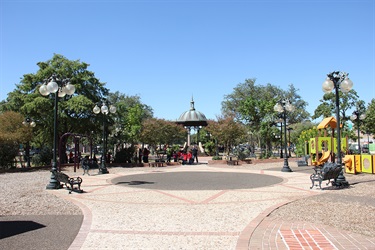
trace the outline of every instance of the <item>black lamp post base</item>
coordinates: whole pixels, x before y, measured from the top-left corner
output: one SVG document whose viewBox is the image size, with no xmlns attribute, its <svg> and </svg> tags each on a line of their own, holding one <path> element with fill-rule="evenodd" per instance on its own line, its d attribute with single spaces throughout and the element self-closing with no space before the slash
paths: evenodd
<svg viewBox="0 0 375 250">
<path fill-rule="evenodd" d="M 337 187 L 346 188 L 344 187 L 349 187 L 349 185 L 350 185 L 348 181 L 347 182 L 343 173 L 343 171 L 341 171 L 337 179 L 336 178 L 332 184 Z"/>
<path fill-rule="evenodd" d="M 99 174 L 108 174 L 109 172 L 105 166 L 104 167 L 100 167 L 99 170 Z"/>
<path fill-rule="evenodd" d="M 284 160 L 284 165 L 281 171 L 284 172 L 293 172 L 290 168 L 288 164 L 288 161 L 285 157 Z"/>
<path fill-rule="evenodd" d="M 58 181 L 54 180 L 51 179 L 50 183 L 46 186 L 46 189 L 59 189 L 60 187 L 60 183 Z"/>
</svg>

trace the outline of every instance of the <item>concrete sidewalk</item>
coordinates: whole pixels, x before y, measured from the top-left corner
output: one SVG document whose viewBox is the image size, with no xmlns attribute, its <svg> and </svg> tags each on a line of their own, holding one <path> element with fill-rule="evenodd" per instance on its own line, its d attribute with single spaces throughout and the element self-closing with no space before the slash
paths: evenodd
<svg viewBox="0 0 375 250">
<path fill-rule="evenodd" d="M 66 190 L 54 190 L 50 192 L 74 203 L 80 207 L 85 217 L 80 230 L 69 249 L 311 249 L 365 249 L 375 249 L 375 239 L 351 234 L 321 225 L 313 225 L 300 222 L 289 224 L 267 217 L 272 211 L 282 205 L 303 197 L 320 194 L 321 190 L 310 190 L 311 183 L 308 173 L 301 171 L 290 173 L 268 170 L 235 169 L 222 166 L 210 166 L 203 165 L 155 168 L 142 168 L 131 171 L 123 171 L 112 174 L 84 176 L 83 188 L 85 192 L 81 194 L 75 193 L 69 195 Z M 211 188 L 213 183 L 220 184 L 215 188 Z M 240 183 L 236 186 L 230 186 L 234 183 Z M 238 179 L 242 175 L 246 179 Z"/>
</svg>

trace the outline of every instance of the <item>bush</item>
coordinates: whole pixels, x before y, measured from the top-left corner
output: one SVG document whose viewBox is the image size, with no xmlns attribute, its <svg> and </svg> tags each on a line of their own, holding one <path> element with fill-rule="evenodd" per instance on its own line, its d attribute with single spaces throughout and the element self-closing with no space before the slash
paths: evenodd
<svg viewBox="0 0 375 250">
<path fill-rule="evenodd" d="M 1 142 L 0 143 L 0 169 L 7 169 L 13 167 L 13 163 L 15 158 L 18 154 L 18 144 L 14 142 L 8 141 L 3 141 Z"/>
<path fill-rule="evenodd" d="M 222 160 L 222 157 L 220 156 L 214 156 L 213 155 L 212 160 Z"/>
<path fill-rule="evenodd" d="M 114 163 L 131 163 L 134 155 L 135 155 L 135 148 L 132 146 L 128 148 L 124 148 L 116 152 L 114 160 Z"/>
<path fill-rule="evenodd" d="M 31 160 L 34 166 L 41 166 L 50 165 L 53 158 L 53 153 L 51 148 L 47 147 L 44 147 L 40 150 L 39 154 L 34 154 L 34 155 Z"/>
</svg>

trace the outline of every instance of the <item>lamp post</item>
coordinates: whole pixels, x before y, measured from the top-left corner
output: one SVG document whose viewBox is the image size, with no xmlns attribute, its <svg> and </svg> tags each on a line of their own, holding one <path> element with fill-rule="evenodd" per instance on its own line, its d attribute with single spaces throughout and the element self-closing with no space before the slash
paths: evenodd
<svg viewBox="0 0 375 250">
<path fill-rule="evenodd" d="M 278 127 L 278 125 L 276 124 L 280 123 L 280 136 L 275 138 L 280 138 L 280 158 L 283 158 L 283 151 L 282 147 L 283 141 L 283 119 L 281 115 L 279 118 L 280 119 L 276 119 L 274 124 Z M 285 135 L 286 137 L 286 134 Z"/>
<path fill-rule="evenodd" d="M 335 88 L 335 96 L 336 116 L 337 126 L 336 124 L 337 148 L 337 164 L 342 167 L 341 148 L 341 143 L 340 122 L 340 118 L 339 95 L 339 88 L 344 93 L 349 92 L 353 86 L 353 82 L 348 78 L 348 73 L 337 71 L 335 71 L 328 74 L 326 79 L 322 85 L 322 90 L 326 93 L 330 93 Z M 348 184 L 343 173 L 342 169 L 339 175 L 335 182 L 339 185 L 347 186 Z"/>
<path fill-rule="evenodd" d="M 289 148 L 288 147 L 289 151 L 289 158 L 291 158 L 291 144 L 290 135 L 290 131 L 294 129 L 290 127 L 288 127 L 287 130 L 288 130 L 288 134 Z"/>
<path fill-rule="evenodd" d="M 277 112 L 281 114 L 282 114 L 284 123 L 284 165 L 281 171 L 284 172 L 292 172 L 292 171 L 289 166 L 288 162 L 287 147 L 286 128 L 286 115 L 287 111 L 290 112 L 291 112 L 294 110 L 294 106 L 292 105 L 288 99 L 283 99 L 281 100 L 275 104 L 274 109 Z"/>
<path fill-rule="evenodd" d="M 57 189 L 60 187 L 60 183 L 56 180 L 55 175 L 56 170 L 57 172 L 57 146 L 58 138 L 57 140 L 58 114 L 58 98 L 67 95 L 73 95 L 75 91 L 75 86 L 70 83 L 70 78 L 60 78 L 54 73 L 50 78 L 46 79 L 39 89 L 40 94 L 46 96 L 53 93 L 55 94 L 54 105 L 54 126 L 53 149 L 53 156 L 50 182 L 49 183 L 46 188 L 49 189 Z"/>
<path fill-rule="evenodd" d="M 29 140 L 26 142 L 25 155 L 27 163 L 27 168 L 29 168 L 31 167 L 30 160 L 30 144 Z M 27 118 L 21 123 L 25 126 L 33 128 L 36 126 L 36 123 L 29 118 Z"/>
<path fill-rule="evenodd" d="M 356 121 L 357 123 L 357 134 L 358 146 L 359 154 L 361 154 L 362 150 L 361 152 L 360 137 L 360 125 L 361 121 L 365 119 L 366 117 L 366 115 L 365 114 L 360 112 L 361 111 L 355 110 L 357 111 L 354 111 L 350 118 L 352 121 Z"/>
<path fill-rule="evenodd" d="M 106 122 L 105 116 L 110 114 L 111 113 L 116 113 L 116 107 L 110 104 L 110 105 L 109 109 L 105 101 L 104 102 L 103 100 L 102 105 L 99 109 L 99 106 L 97 105 L 93 108 L 93 112 L 96 114 L 102 113 L 103 115 L 103 138 L 102 157 L 101 165 L 99 168 L 99 174 L 105 174 L 109 173 L 109 172 L 106 167 L 106 150 L 107 152 L 106 145 L 106 132 L 105 128 Z"/>
<path fill-rule="evenodd" d="M 281 150 L 280 155 L 281 155 L 282 151 L 282 140 L 281 142 L 280 137 L 281 139 L 280 135 L 273 133 L 274 136 L 277 141 L 279 141 L 280 140 L 280 152 Z M 278 146 L 276 146 L 277 148 L 277 154 L 279 151 L 278 150 Z M 281 156 L 279 157 L 282 158 Z"/>
</svg>

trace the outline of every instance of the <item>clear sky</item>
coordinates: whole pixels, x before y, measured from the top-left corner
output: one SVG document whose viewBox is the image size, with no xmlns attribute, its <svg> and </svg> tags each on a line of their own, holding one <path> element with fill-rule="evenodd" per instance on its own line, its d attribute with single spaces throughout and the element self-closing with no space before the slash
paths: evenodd
<svg viewBox="0 0 375 250">
<path fill-rule="evenodd" d="M 270 83 L 286 90 L 289 84 L 294 84 L 302 98 L 309 103 L 307 110 L 312 114 L 323 95 L 321 87 L 328 73 L 337 70 L 348 72 L 361 99 L 368 103 L 375 97 L 375 0 L 269 0 L 116 0 L 0 0 L 0 100 L 4 100 L 25 73 L 37 73 L 37 62 L 50 60 L 55 52 L 71 60 L 80 60 L 89 64 L 89 69 L 113 92 L 117 91 L 129 95 L 139 95 L 142 102 L 152 107 L 156 117 L 175 121 L 182 113 L 190 108 L 190 99 L 194 97 L 196 109 L 205 114 L 208 119 L 215 119 L 221 112 L 221 103 L 225 95 L 230 94 L 235 86 L 251 78 L 257 78 L 256 83 L 263 85 Z"/>
</svg>

